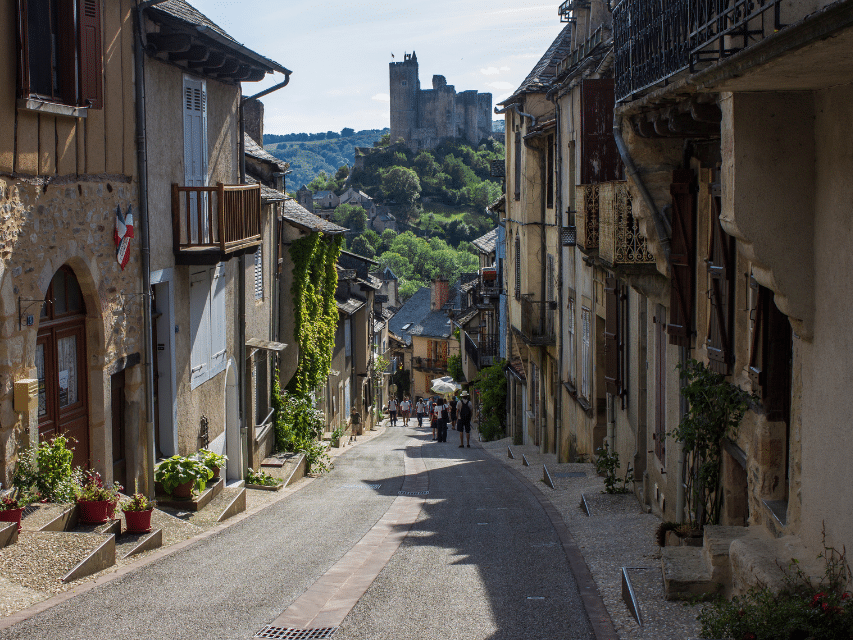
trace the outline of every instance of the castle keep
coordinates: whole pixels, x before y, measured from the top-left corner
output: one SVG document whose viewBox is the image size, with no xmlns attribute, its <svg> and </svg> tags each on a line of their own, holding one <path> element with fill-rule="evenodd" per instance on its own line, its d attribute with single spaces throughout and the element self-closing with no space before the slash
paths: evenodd
<svg viewBox="0 0 853 640">
<path fill-rule="evenodd" d="M 471 90 L 457 93 L 454 86 L 448 85 L 444 76 L 434 75 L 432 80 L 433 88 L 429 90 L 420 90 L 417 56 L 413 53 L 404 55 L 404 61 L 389 63 L 390 89 L 390 135 L 392 142 L 402 137 L 412 150 L 435 148 L 444 139 L 458 137 L 476 145 L 482 139 L 491 136 L 492 118 L 492 95 Z"/>
</svg>

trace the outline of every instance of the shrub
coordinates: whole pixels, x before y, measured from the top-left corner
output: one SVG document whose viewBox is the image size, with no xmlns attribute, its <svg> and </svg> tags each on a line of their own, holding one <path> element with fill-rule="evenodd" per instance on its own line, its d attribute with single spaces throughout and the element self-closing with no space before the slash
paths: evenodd
<svg viewBox="0 0 853 640">
<path fill-rule="evenodd" d="M 12 485 L 22 491 L 38 493 L 39 500 L 62 503 L 73 502 L 76 498 L 82 479 L 81 470 L 72 470 L 73 451 L 68 448 L 69 441 L 63 436 L 58 436 L 49 441 L 43 442 L 26 450 L 20 456 L 13 477 Z"/>
<path fill-rule="evenodd" d="M 506 423 L 506 407 L 507 385 L 504 370 L 506 361 L 502 360 L 491 366 L 483 368 L 474 379 L 471 386 L 481 393 L 481 404 L 479 430 L 482 438 L 486 441 L 498 439 L 504 435 Z"/>
<path fill-rule="evenodd" d="M 605 492 L 609 494 L 627 493 L 631 492 L 627 485 L 633 482 L 633 471 L 632 467 L 629 463 L 625 471 L 625 475 L 621 478 L 617 477 L 617 472 L 620 468 L 619 454 L 615 451 L 610 452 L 608 443 L 606 441 L 603 446 L 596 450 L 596 471 L 600 474 L 604 474 Z"/>
</svg>

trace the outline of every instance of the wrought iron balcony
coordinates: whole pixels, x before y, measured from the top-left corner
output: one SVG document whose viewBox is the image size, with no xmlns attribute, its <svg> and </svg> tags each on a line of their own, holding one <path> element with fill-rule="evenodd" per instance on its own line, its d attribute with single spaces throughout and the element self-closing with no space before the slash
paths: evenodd
<svg viewBox="0 0 853 640">
<path fill-rule="evenodd" d="M 479 358 L 480 362 L 479 367 L 484 367 L 492 365 L 499 356 L 499 341 L 498 334 L 480 334 L 478 342 Z"/>
<path fill-rule="evenodd" d="M 623 0 L 613 10 L 616 97 L 617 101 L 631 100 L 637 94 L 671 78 L 686 69 L 691 73 L 744 49 L 782 29 L 781 0 Z M 792 21 L 804 16 L 787 16 Z M 796 3 L 792 3 L 791 10 L 797 12 Z"/>
<path fill-rule="evenodd" d="M 465 337 L 464 344 L 466 353 L 469 358 L 473 361 L 475 367 L 479 369 L 480 365 L 479 356 L 479 351 L 478 346 L 473 340 L 469 334 L 465 333 Z"/>
<path fill-rule="evenodd" d="M 599 184 L 591 184 L 587 185 L 576 185 L 576 200 L 578 204 L 578 210 L 576 214 L 576 246 L 585 251 L 598 250 L 599 242 L 599 205 L 600 201 L 599 190 Z"/>
<path fill-rule="evenodd" d="M 599 256 L 603 262 L 611 266 L 650 264 L 654 264 L 656 258 L 649 252 L 647 239 L 639 232 L 639 221 L 634 215 L 631 195 L 627 182 L 619 181 L 599 184 L 599 207 L 600 221 Z"/>
<path fill-rule="evenodd" d="M 555 318 L 556 302 L 550 301 L 535 301 L 525 297 L 521 297 L 521 325 L 520 332 L 523 340 L 531 345 L 544 346 L 556 344 L 556 335 Z"/>
<path fill-rule="evenodd" d="M 215 186 L 195 187 L 172 185 L 172 206 L 174 251 L 180 262 L 193 264 L 219 261 L 226 254 L 261 244 L 261 208 L 260 185 L 226 185 L 218 182 Z"/>
<path fill-rule="evenodd" d="M 438 359 L 432 358 L 414 357 L 412 360 L 412 365 L 414 369 L 424 371 L 447 371 L 447 358 L 442 358 Z"/>
</svg>

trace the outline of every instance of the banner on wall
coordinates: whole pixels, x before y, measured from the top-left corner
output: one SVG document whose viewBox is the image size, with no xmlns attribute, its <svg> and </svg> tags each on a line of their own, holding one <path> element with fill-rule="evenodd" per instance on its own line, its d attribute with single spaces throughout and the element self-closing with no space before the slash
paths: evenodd
<svg viewBox="0 0 853 640">
<path fill-rule="evenodd" d="M 128 206 L 126 214 L 122 213 L 120 205 L 116 207 L 116 221 L 114 235 L 114 239 L 116 246 L 116 255 L 117 261 L 123 271 L 129 260 L 129 245 L 130 241 L 134 236 L 134 231 L 132 211 L 132 207 Z"/>
</svg>

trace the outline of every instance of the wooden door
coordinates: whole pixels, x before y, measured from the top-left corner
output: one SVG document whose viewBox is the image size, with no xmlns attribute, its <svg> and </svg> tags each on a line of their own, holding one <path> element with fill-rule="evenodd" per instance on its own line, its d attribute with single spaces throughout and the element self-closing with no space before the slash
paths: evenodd
<svg viewBox="0 0 853 640">
<path fill-rule="evenodd" d="M 112 452 L 113 474 L 114 480 L 124 486 L 127 492 L 130 492 L 127 479 L 127 470 L 125 424 L 125 370 L 111 376 L 111 408 L 112 430 Z"/>
</svg>

